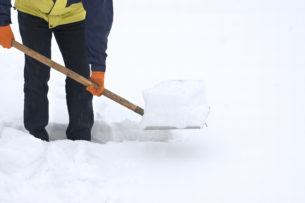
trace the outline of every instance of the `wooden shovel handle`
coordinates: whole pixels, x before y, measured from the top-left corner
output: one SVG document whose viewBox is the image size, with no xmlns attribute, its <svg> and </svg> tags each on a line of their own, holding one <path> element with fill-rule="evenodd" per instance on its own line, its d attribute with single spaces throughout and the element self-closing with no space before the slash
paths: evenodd
<svg viewBox="0 0 305 203">
<path fill-rule="evenodd" d="M 67 67 L 63 66 L 56 62 L 29 48 L 14 40 L 13 39 L 12 46 L 15 48 L 19 50 L 28 56 L 29 56 L 46 65 L 62 73 L 68 77 L 82 84 L 87 87 L 90 86 L 98 87 L 98 85 L 90 80 L 67 68 Z M 140 107 L 132 103 L 120 96 L 106 89 L 105 89 L 103 93 L 103 95 L 129 109 L 142 116 L 144 115 L 144 110 Z"/>
</svg>

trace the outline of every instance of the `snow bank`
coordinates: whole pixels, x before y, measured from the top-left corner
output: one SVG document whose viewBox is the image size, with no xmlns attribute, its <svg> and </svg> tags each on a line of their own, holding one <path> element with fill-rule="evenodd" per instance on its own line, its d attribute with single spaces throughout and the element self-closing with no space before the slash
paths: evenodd
<svg viewBox="0 0 305 203">
<path fill-rule="evenodd" d="M 126 177 L 119 176 L 122 170 L 128 170 L 124 165 L 120 165 L 113 161 L 115 157 L 112 150 L 107 146 L 84 141 L 78 141 L 62 140 L 51 142 L 45 142 L 35 138 L 27 133 L 11 128 L 5 127 L 2 132 L 2 136 L 0 140 L 0 202 L 6 203 L 21 202 L 25 203 L 36 202 L 52 202 L 61 203 L 68 202 L 72 203 L 83 202 L 112 202 L 112 199 L 120 195 L 115 193 L 115 188 L 126 184 Z"/>
<path fill-rule="evenodd" d="M 202 145 L 196 147 L 183 143 L 132 142 L 100 144 L 84 141 L 59 140 L 50 142 L 45 142 L 35 138 L 27 133 L 8 127 L 3 127 L 0 142 L 0 203 L 30 203 L 35 202 L 58 203 L 73 203 L 86 202 L 93 203 L 97 202 L 120 203 L 161 202 L 175 202 L 182 197 L 174 195 L 177 190 L 181 193 L 185 187 L 185 177 L 176 175 L 181 172 L 176 166 L 185 164 L 190 158 L 200 155 L 198 151 Z M 189 197 L 187 192 L 182 201 Z M 177 181 L 184 184 L 176 185 Z M 193 185 L 193 179 L 189 181 Z M 164 180 L 167 184 L 163 185 Z"/>
<path fill-rule="evenodd" d="M 188 81 L 179 80 L 175 81 L 169 81 L 163 82 L 155 86 L 154 88 L 146 90 L 143 94 L 145 102 L 145 113 L 142 120 L 141 125 L 144 129 L 165 128 L 193 128 L 191 127 L 201 128 L 206 122 L 208 116 L 209 110 L 209 106 L 207 103 L 204 84 L 203 81 Z"/>
</svg>

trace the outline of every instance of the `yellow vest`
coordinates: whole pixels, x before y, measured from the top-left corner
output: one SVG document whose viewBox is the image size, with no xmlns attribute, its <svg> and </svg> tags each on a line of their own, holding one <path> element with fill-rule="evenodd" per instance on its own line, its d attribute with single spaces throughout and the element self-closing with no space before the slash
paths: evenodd
<svg viewBox="0 0 305 203">
<path fill-rule="evenodd" d="M 85 11 L 81 2 L 79 3 L 72 4 L 66 8 L 67 0 L 55 0 L 55 4 L 53 0 L 15 0 L 15 7 L 20 11 L 32 15 L 39 17 L 45 20 L 49 24 L 49 28 L 53 28 L 59 25 L 67 24 L 84 20 L 86 15 L 86 11 Z"/>
</svg>

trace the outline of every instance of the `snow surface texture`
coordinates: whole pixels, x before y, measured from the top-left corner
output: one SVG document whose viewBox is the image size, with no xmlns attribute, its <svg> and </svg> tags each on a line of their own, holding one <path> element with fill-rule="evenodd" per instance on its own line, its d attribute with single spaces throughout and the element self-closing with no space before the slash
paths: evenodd
<svg viewBox="0 0 305 203">
<path fill-rule="evenodd" d="M 146 90 L 143 94 L 145 102 L 145 112 L 142 120 L 141 125 L 144 129 L 157 129 L 176 128 L 180 129 L 187 128 L 202 128 L 206 121 L 209 112 L 209 108 L 206 97 L 205 89 L 203 81 L 186 81 L 181 80 L 177 81 L 169 81 L 163 82 L 157 85 L 153 88 Z"/>
<path fill-rule="evenodd" d="M 35 202 L 66 203 L 189 203 L 305 203 L 305 93 L 305 0 L 257 0 L 253 1 L 221 0 L 115 0 L 115 19 L 109 41 L 106 87 L 139 105 L 144 106 L 142 91 L 162 81 L 181 79 L 186 80 L 205 80 L 207 97 L 212 108 L 208 120 L 208 127 L 199 130 L 145 131 L 139 129 L 140 116 L 103 97 L 94 99 L 95 119 L 93 134 L 94 142 L 88 142 L 63 140 L 68 121 L 65 97 L 65 77 L 52 70 L 49 84 L 50 122 L 48 129 L 53 141 L 49 143 L 38 140 L 27 134 L 22 125 L 23 99 L 23 55 L 14 49 L 8 50 L 0 49 L 0 203 L 31 203 Z M 54 40 L 52 58 L 63 64 Z M 12 23 L 16 39 L 20 41 L 15 15 Z"/>
</svg>

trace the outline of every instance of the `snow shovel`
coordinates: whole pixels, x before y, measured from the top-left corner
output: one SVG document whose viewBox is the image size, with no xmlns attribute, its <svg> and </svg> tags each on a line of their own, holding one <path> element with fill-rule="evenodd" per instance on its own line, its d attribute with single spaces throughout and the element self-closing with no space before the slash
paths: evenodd
<svg viewBox="0 0 305 203">
<path fill-rule="evenodd" d="M 114 93 L 107 89 L 104 90 L 103 95 L 112 100 L 125 107 L 142 116 L 143 116 L 141 124 L 144 129 L 149 130 L 185 129 L 195 129 L 202 128 L 205 124 L 205 120 L 209 112 L 209 108 L 203 100 L 199 96 L 199 100 L 195 98 L 199 91 L 192 92 L 190 87 L 199 86 L 196 82 L 188 82 L 187 85 L 181 81 L 171 81 L 170 84 L 162 85 L 155 89 L 163 94 L 154 96 L 154 91 L 144 94 L 147 109 L 144 116 L 144 109 L 130 102 L 124 98 Z M 14 40 L 13 39 L 12 46 L 25 54 L 50 67 L 62 73 L 68 77 L 82 84 L 87 87 L 92 86 L 99 87 L 95 83 L 64 66 L 63 66 Z M 173 94 L 172 99 L 167 97 L 173 92 L 174 92 L 171 86 L 179 87 L 179 91 L 183 90 L 185 95 L 190 92 L 192 96 L 180 98 Z M 199 104 L 196 109 L 192 108 L 184 108 L 191 105 L 184 105 L 188 102 L 180 103 L 176 101 L 185 101 L 183 100 L 191 101 L 192 104 Z M 157 107 L 164 107 L 162 108 L 154 108 Z M 167 91 L 163 91 L 167 89 Z"/>
</svg>

